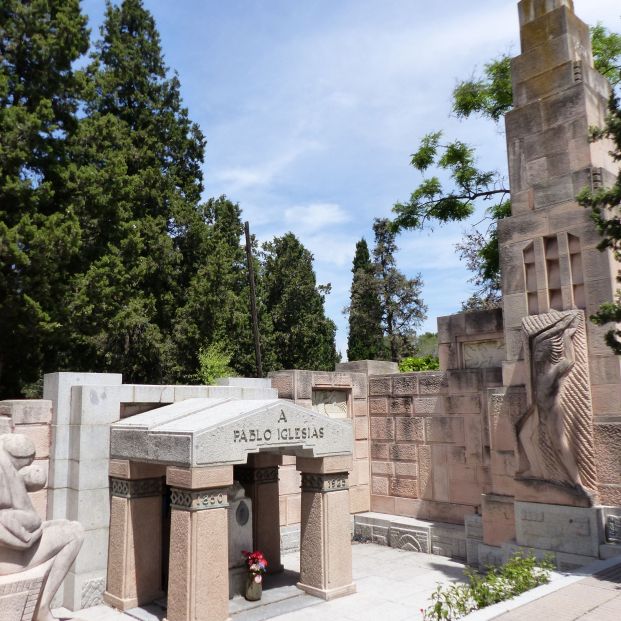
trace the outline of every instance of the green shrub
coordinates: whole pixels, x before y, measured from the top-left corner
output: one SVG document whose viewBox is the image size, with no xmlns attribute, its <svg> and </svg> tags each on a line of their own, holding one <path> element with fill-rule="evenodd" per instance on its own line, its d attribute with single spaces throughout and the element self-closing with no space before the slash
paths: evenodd
<svg viewBox="0 0 621 621">
<path fill-rule="evenodd" d="M 435 370 L 439 369 L 439 361 L 437 357 L 432 355 L 428 355 L 421 357 L 407 357 L 402 359 L 399 363 L 399 368 L 400 372 L 411 372 Z"/>
<path fill-rule="evenodd" d="M 214 383 L 216 379 L 236 375 L 230 365 L 232 355 L 221 342 L 214 342 L 206 348 L 201 348 L 198 355 L 199 367 L 196 379 L 204 384 L 210 385 Z"/>
<path fill-rule="evenodd" d="M 496 603 L 510 599 L 524 592 L 550 581 L 550 573 L 554 566 L 549 559 L 539 560 L 532 554 L 517 553 L 499 568 L 488 567 L 485 575 L 468 568 L 465 572 L 469 584 L 453 584 L 446 586 L 439 585 L 431 596 L 432 604 L 423 612 L 425 621 L 453 621 L 461 618 L 474 611 Z"/>
</svg>

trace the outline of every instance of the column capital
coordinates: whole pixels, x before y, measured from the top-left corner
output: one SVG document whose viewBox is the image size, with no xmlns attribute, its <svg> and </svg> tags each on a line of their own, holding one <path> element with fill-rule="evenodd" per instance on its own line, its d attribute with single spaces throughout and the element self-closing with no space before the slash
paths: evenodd
<svg viewBox="0 0 621 621">
<path fill-rule="evenodd" d="M 122 478 L 110 477 L 110 488 L 112 496 L 130 499 L 159 496 L 164 495 L 164 481 L 163 477 L 139 479 L 132 480 Z"/>
<path fill-rule="evenodd" d="M 348 477 L 348 472 L 340 472 L 342 473 L 316 474 L 302 473 L 301 486 L 302 492 L 321 493 L 349 490 Z"/>
<path fill-rule="evenodd" d="M 191 490 L 173 487 L 171 490 L 171 508 L 182 511 L 190 511 L 190 512 L 221 508 L 226 508 L 229 506 L 228 499 L 228 488 L 214 488 L 198 490 Z"/>
</svg>

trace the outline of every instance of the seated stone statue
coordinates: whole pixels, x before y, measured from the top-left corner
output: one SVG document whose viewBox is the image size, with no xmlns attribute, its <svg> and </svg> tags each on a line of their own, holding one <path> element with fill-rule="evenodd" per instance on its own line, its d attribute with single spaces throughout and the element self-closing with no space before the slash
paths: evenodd
<svg viewBox="0 0 621 621">
<path fill-rule="evenodd" d="M 0 576 L 14 574 L 37 567 L 49 561 L 51 565 L 40 599 L 35 621 L 54 621 L 50 608 L 52 599 L 72 565 L 81 547 L 83 539 L 83 528 L 79 523 L 65 520 L 42 521 L 33 507 L 28 492 L 44 488 L 46 481 L 45 471 L 33 463 L 36 448 L 30 439 L 20 434 L 0 435 Z"/>
</svg>

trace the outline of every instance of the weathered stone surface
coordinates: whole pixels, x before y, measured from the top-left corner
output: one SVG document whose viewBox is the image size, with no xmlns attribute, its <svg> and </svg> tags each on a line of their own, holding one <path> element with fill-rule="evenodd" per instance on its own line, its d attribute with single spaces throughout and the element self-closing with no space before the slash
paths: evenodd
<svg viewBox="0 0 621 621">
<path fill-rule="evenodd" d="M 83 539 L 83 529 L 80 524 L 66 520 L 43 522 L 33 505 L 27 492 L 35 492 L 45 487 L 48 472 L 34 461 L 36 445 L 26 436 L 18 433 L 0 436 L 0 487 L 3 491 L 3 509 L 0 513 L 0 564 L 12 565 L 9 576 L 0 575 L 0 610 L 6 619 L 31 620 L 36 609 L 38 619 L 51 618 L 51 609 L 52 600 L 79 552 Z"/>
<path fill-rule="evenodd" d="M 396 417 L 395 421 L 396 437 L 397 441 L 419 442 L 423 442 L 425 438 L 424 433 L 424 428 L 425 420 L 431 420 L 418 417 Z"/>
<path fill-rule="evenodd" d="M 210 399 L 196 399 L 170 405 L 112 424 L 110 449 L 111 457 L 192 467 L 207 465 L 245 463 L 248 455 L 263 449 L 286 447 L 291 454 L 311 453 L 315 457 L 351 454 L 353 449 L 353 429 L 350 421 L 331 419 L 286 401 L 276 400 L 243 401 Z"/>
<path fill-rule="evenodd" d="M 600 530 L 600 509 L 594 508 L 583 508 L 535 503 L 515 502 L 516 518 L 516 540 L 518 545 L 579 555 L 597 557 L 602 534 Z"/>
</svg>

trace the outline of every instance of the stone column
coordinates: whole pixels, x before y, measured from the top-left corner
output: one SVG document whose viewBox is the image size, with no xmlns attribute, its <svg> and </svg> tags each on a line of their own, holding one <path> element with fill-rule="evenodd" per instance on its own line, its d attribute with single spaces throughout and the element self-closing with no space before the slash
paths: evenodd
<svg viewBox="0 0 621 621">
<path fill-rule="evenodd" d="M 297 467 L 302 473 L 300 566 L 300 581 L 297 586 L 311 595 L 328 600 L 355 592 L 356 588 L 352 581 L 352 565 L 348 471 L 352 466 L 352 457 L 348 456 L 317 459 L 297 458 Z"/>
<path fill-rule="evenodd" d="M 235 467 L 236 475 L 252 502 L 253 512 L 253 550 L 261 550 L 268 562 L 268 573 L 275 573 L 283 571 L 280 556 L 281 552 L 280 535 L 278 468 L 282 460 L 281 456 L 265 454 L 249 455 L 248 466 Z"/>
<path fill-rule="evenodd" d="M 118 461 L 111 464 L 111 474 L 117 475 L 110 477 L 111 498 L 107 585 L 103 598 L 110 605 L 120 610 L 126 610 L 150 602 L 163 595 L 162 584 L 162 533 L 164 481 L 162 467 Z M 153 477 L 160 470 L 162 475 Z"/>
<path fill-rule="evenodd" d="M 167 471 L 167 483 L 172 486 L 171 495 L 171 522 L 167 621 L 228 621 L 229 584 L 228 569 L 228 488 L 233 482 L 233 466 L 222 467 L 182 469 L 169 467 Z"/>
</svg>

